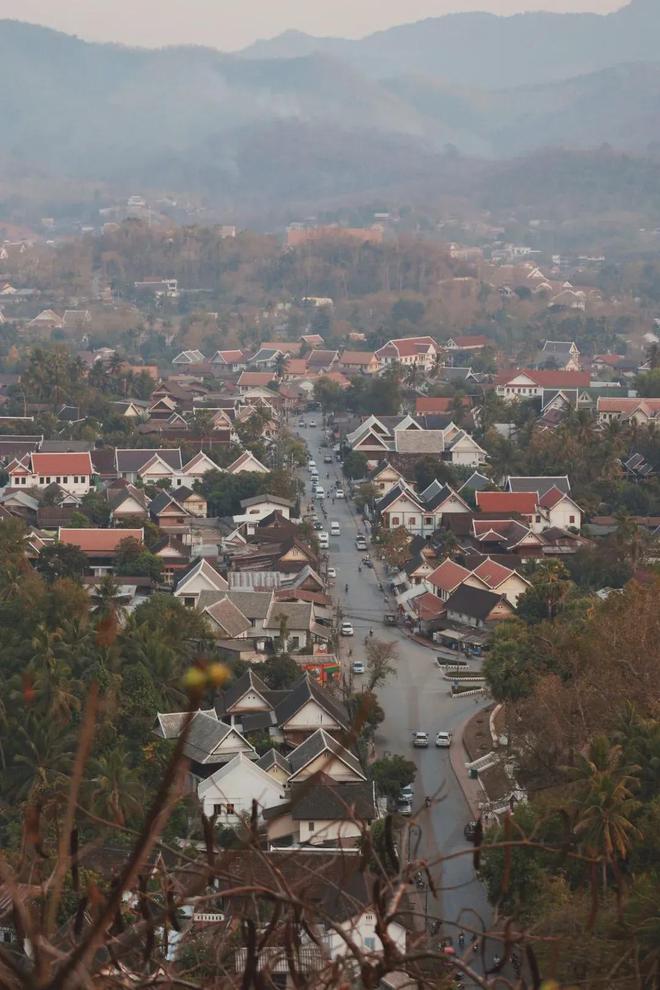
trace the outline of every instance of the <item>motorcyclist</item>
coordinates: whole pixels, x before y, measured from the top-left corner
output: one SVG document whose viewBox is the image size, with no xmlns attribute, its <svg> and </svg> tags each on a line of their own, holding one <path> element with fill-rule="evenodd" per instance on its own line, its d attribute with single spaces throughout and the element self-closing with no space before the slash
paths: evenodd
<svg viewBox="0 0 660 990">
<path fill-rule="evenodd" d="M 424 800 L 425 806 L 427 808 L 431 807 L 432 800 L 430 796 L 426 796 Z"/>
</svg>

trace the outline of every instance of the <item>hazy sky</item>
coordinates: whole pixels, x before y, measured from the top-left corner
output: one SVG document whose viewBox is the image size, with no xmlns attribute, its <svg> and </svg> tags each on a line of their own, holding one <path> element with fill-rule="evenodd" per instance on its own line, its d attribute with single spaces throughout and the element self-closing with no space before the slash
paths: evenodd
<svg viewBox="0 0 660 990">
<path fill-rule="evenodd" d="M 239 48 L 258 38 L 268 37 L 290 28 L 317 34 L 357 37 L 391 25 L 456 11 L 483 10 L 503 14 L 532 10 L 609 12 L 624 6 L 627 0 L 0 0 L 0 16 L 40 23 L 92 40 L 114 41 L 151 46 L 170 44 L 204 44 L 227 50 Z"/>
</svg>

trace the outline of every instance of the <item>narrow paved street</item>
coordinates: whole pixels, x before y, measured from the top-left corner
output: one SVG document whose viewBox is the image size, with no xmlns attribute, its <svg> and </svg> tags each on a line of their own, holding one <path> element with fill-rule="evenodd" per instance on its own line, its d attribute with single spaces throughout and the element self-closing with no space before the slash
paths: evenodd
<svg viewBox="0 0 660 990">
<path fill-rule="evenodd" d="M 410 845 L 412 855 L 433 861 L 467 847 L 462 830 L 472 815 L 450 763 L 448 749 L 437 749 L 433 743 L 437 730 L 454 730 L 476 710 L 474 697 L 455 702 L 450 698 L 447 683 L 436 666 L 434 652 L 410 639 L 399 629 L 383 626 L 384 613 L 392 610 L 379 587 L 379 577 L 364 565 L 360 574 L 358 567 L 364 554 L 355 547 L 356 536 L 366 531 L 350 500 L 330 499 L 337 480 L 348 490 L 339 463 L 323 464 L 323 458 L 331 448 L 322 448 L 323 429 L 319 426 L 298 431 L 306 441 L 319 472 L 319 483 L 325 487 L 327 521 L 319 514 L 328 532 L 333 519 L 341 525 L 341 535 L 330 539 L 329 562 L 337 571 L 334 593 L 344 615 L 354 625 L 355 637 L 342 640 L 341 647 L 347 677 L 351 668 L 347 650 L 352 649 L 352 659 L 363 659 L 365 639 L 373 629 L 374 636 L 397 641 L 399 650 L 398 675 L 390 680 L 378 694 L 386 716 L 376 740 L 379 755 L 398 752 L 417 764 Z M 440 892 L 438 899 L 428 896 L 428 916 L 446 920 L 440 935 L 456 937 L 458 930 L 451 922 L 477 928 L 489 923 L 490 913 L 484 889 L 475 877 L 470 854 L 449 861 L 432 871 Z M 427 750 L 413 749 L 410 734 L 417 729 L 428 731 L 431 744 Z M 306 490 L 305 505 L 311 502 L 309 474 L 305 473 Z M 435 798 L 431 809 L 424 808 L 425 795 Z M 418 840 L 415 825 L 422 831 Z"/>
</svg>

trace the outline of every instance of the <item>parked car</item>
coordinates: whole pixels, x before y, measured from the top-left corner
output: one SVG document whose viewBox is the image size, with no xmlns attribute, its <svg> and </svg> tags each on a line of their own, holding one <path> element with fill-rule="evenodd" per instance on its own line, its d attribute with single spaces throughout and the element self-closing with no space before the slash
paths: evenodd
<svg viewBox="0 0 660 990">
<path fill-rule="evenodd" d="M 308 462 L 308 468 L 311 468 L 316 467 L 316 463 L 314 459 L 309 457 Z"/>
<path fill-rule="evenodd" d="M 331 526 L 330 531 L 332 536 L 341 536 L 341 530 L 340 525 L 338 521 L 331 521 Z"/>
<path fill-rule="evenodd" d="M 319 547 L 322 549 L 329 549 L 329 535 L 327 531 L 322 531 L 319 532 L 318 540 L 319 542 Z"/>
<path fill-rule="evenodd" d="M 299 420 L 298 425 L 299 428 L 305 428 L 306 425 L 304 420 Z"/>
<path fill-rule="evenodd" d="M 335 579 L 337 575 L 336 569 L 333 567 L 328 567 L 327 572 L 327 577 L 330 579 Z"/>
<path fill-rule="evenodd" d="M 361 536 L 358 536 L 355 543 L 356 549 L 363 551 L 367 549 L 367 546 L 365 538 Z"/>
<path fill-rule="evenodd" d="M 414 795 L 414 789 L 412 783 L 409 783 L 402 788 L 400 792 L 399 800 L 407 800 L 412 802 Z"/>
<path fill-rule="evenodd" d="M 354 634 L 354 630 L 351 622 L 347 621 L 343 621 L 341 625 L 340 632 L 341 637 L 352 637 Z"/>
<path fill-rule="evenodd" d="M 452 743 L 452 733 L 447 731 L 440 731 L 436 734 L 435 743 L 436 747 L 441 748 L 449 748 Z"/>
<path fill-rule="evenodd" d="M 314 420 L 310 420 L 309 425 L 311 428 L 315 428 L 317 425 L 316 421 Z"/>
<path fill-rule="evenodd" d="M 332 455 L 330 454 L 325 454 L 323 460 L 324 464 L 331 464 L 333 461 Z"/>
<path fill-rule="evenodd" d="M 318 486 L 315 493 L 315 498 L 318 500 L 325 500 L 325 490 L 323 486 Z"/>
<path fill-rule="evenodd" d="M 319 520 L 315 520 L 313 523 L 313 529 L 316 531 L 321 531 L 322 529 L 322 524 Z"/>
<path fill-rule="evenodd" d="M 412 804 L 410 801 L 398 799 L 400 800 L 397 803 L 397 810 L 400 815 L 408 817 L 412 815 Z"/>
<path fill-rule="evenodd" d="M 335 497 L 338 499 L 344 499 L 345 495 L 343 489 L 339 488 L 337 488 L 335 492 Z"/>
<path fill-rule="evenodd" d="M 414 731 L 413 734 L 413 746 L 416 748 L 428 748 L 429 742 L 429 737 L 427 732 L 421 731 Z"/>
<path fill-rule="evenodd" d="M 360 660 L 356 660 L 352 662 L 351 669 L 353 674 L 357 675 L 361 675 L 365 673 L 366 668 L 364 662 Z"/>
</svg>

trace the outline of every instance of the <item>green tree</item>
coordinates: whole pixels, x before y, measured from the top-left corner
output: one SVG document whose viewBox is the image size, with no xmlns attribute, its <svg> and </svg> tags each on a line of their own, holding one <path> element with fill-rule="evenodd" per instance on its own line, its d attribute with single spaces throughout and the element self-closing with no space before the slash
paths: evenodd
<svg viewBox="0 0 660 990">
<path fill-rule="evenodd" d="M 259 665 L 259 674 L 272 690 L 281 690 L 291 687 L 301 676 L 302 671 L 298 664 L 286 652 L 267 659 L 264 663 Z"/>
<path fill-rule="evenodd" d="M 374 762 L 371 767 L 371 775 L 376 784 L 379 793 L 396 801 L 403 787 L 414 782 L 416 774 L 416 767 L 413 762 L 395 753 L 395 755 L 384 757 Z"/>
<path fill-rule="evenodd" d="M 73 580 L 79 580 L 88 569 L 87 557 L 79 548 L 68 544 L 53 544 L 43 548 L 39 553 L 36 563 L 36 569 L 44 578 L 50 584 L 62 578 L 69 578 Z"/>
<path fill-rule="evenodd" d="M 360 452 L 350 451 L 344 459 L 343 464 L 343 472 L 348 479 L 362 479 L 366 477 L 367 471 L 367 458 Z"/>
</svg>

